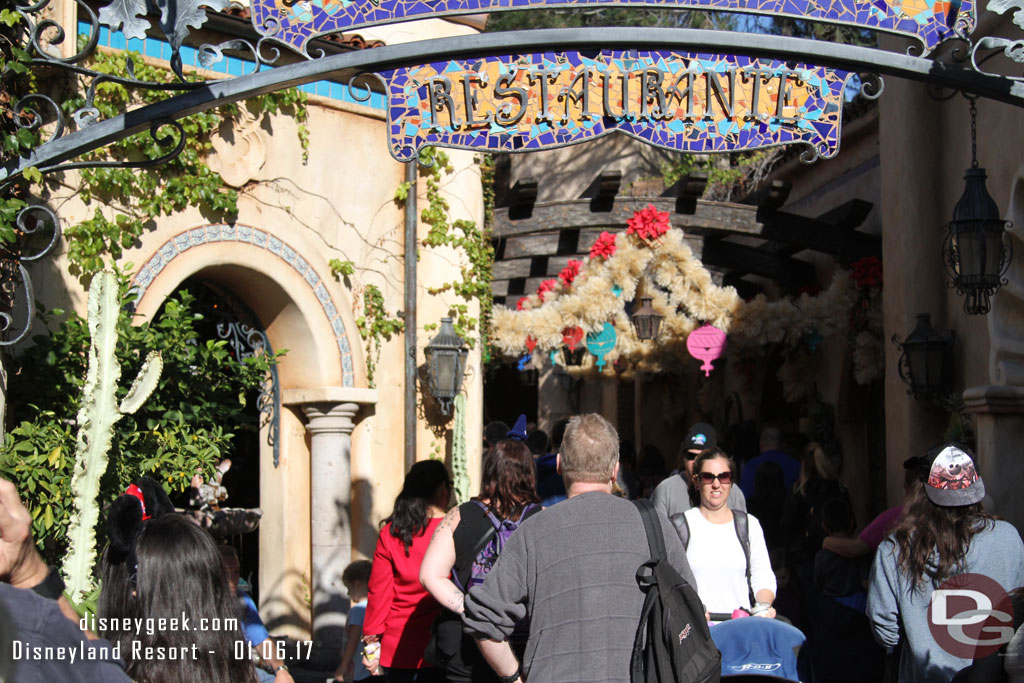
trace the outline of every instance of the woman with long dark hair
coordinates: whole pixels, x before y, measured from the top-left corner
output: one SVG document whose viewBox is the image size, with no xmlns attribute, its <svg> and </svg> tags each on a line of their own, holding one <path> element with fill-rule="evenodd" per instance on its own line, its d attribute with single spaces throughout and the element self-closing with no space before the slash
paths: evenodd
<svg viewBox="0 0 1024 683">
<path fill-rule="evenodd" d="M 890 648 L 903 640 L 899 679 L 901 683 L 923 681 L 949 681 L 956 672 L 970 664 L 975 648 L 958 641 L 947 624 L 940 624 L 929 616 L 934 592 L 943 586 L 979 591 L 994 599 L 992 609 L 1006 611 L 1009 601 L 1004 605 L 992 594 L 994 586 L 1001 586 L 1003 595 L 1024 583 L 1024 545 L 1015 527 L 982 510 L 985 488 L 969 450 L 956 444 L 945 444 L 928 452 L 929 469 L 926 483 L 910 492 L 901 517 L 890 536 L 880 545 L 872 568 L 867 611 L 877 641 Z M 969 638 L 990 639 L 992 635 L 980 632 L 983 624 L 958 627 Z M 948 623 L 957 615 L 947 614 Z"/>
<path fill-rule="evenodd" d="M 419 584 L 419 569 L 431 536 L 445 515 L 452 488 L 451 477 L 441 461 L 429 460 L 415 463 L 405 478 L 402 490 L 396 499 L 392 515 L 383 521 L 373 560 L 363 631 L 364 644 L 380 644 L 366 649 L 370 654 L 379 646 L 379 659 L 363 656 L 370 673 L 377 675 L 381 666 L 389 683 L 412 681 L 419 683 L 443 680 L 439 672 L 424 661 L 423 654 L 430 637 L 431 627 L 441 607 Z"/>
<path fill-rule="evenodd" d="M 500 546 L 522 521 L 541 510 L 537 493 L 535 468 L 530 448 L 519 439 L 504 439 L 495 444 L 485 459 L 480 494 L 449 512 L 436 530 L 424 557 L 420 572 L 420 583 L 445 608 L 436 625 L 435 644 L 438 665 L 444 667 L 448 683 L 475 683 L 497 681 L 498 677 L 484 660 L 472 637 L 463 634 L 461 618 L 464 596 L 473 583 L 481 581 L 497 556 Z"/>
<path fill-rule="evenodd" d="M 114 538 L 103 559 L 102 572 L 103 580 L 98 616 L 109 627 L 100 633 L 120 646 L 128 675 L 137 683 L 256 683 L 255 669 L 248 657 L 235 658 L 235 643 L 244 639 L 239 623 L 239 606 L 230 589 L 216 544 L 207 532 L 182 515 L 173 513 L 147 519 L 137 525 L 114 519 L 120 511 L 116 505 L 111 515 L 111 525 L 121 524 L 122 538 L 131 544 L 118 543 Z M 139 517 L 147 517 L 144 503 Z"/>
</svg>

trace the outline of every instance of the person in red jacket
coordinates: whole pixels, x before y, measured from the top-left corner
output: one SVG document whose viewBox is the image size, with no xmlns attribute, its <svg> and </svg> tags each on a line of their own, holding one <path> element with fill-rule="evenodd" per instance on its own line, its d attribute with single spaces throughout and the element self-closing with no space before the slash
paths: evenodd
<svg viewBox="0 0 1024 683">
<path fill-rule="evenodd" d="M 384 520 L 374 555 L 363 631 L 365 644 L 379 643 L 379 659 L 364 656 L 364 662 L 371 674 L 379 675 L 383 667 L 388 683 L 432 683 L 444 681 L 443 672 L 431 668 L 423 659 L 424 650 L 430 639 L 432 625 L 442 608 L 419 583 L 420 565 L 434 531 L 445 515 L 452 490 L 452 481 L 446 468 L 441 461 L 428 460 L 415 463 L 405 478 L 402 490 L 396 499 L 392 515 Z M 365 650 L 371 654 L 376 649 L 372 645 Z"/>
</svg>

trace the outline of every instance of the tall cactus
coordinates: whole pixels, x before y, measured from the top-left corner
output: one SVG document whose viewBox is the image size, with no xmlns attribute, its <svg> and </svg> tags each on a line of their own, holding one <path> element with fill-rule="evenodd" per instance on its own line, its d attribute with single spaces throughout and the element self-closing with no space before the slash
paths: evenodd
<svg viewBox="0 0 1024 683">
<path fill-rule="evenodd" d="M 455 412 L 455 418 L 453 431 L 452 454 L 451 458 L 453 481 L 455 490 L 456 502 L 460 504 L 470 499 L 470 479 L 468 469 L 468 457 L 466 445 L 466 396 L 461 393 L 454 398 Z"/>
<path fill-rule="evenodd" d="M 71 485 L 75 510 L 68 532 L 69 550 L 62 569 L 72 599 L 80 600 L 94 589 L 93 571 L 96 555 L 95 529 L 99 516 L 98 500 L 100 480 L 107 468 L 114 425 L 123 415 L 134 413 L 143 403 L 157 385 L 164 364 L 159 352 L 150 352 L 122 403 L 118 406 L 116 395 L 121 369 L 115 354 L 117 339 L 117 324 L 120 311 L 120 296 L 118 280 L 113 273 L 104 270 L 94 277 L 89 290 L 88 311 L 88 324 L 91 337 L 87 375 L 80 408 L 77 416 L 78 428 L 75 466 Z"/>
</svg>

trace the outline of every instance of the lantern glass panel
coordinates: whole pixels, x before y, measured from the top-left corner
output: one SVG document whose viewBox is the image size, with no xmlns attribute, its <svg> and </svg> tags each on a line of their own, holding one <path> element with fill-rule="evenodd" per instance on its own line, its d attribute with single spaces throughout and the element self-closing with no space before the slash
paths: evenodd
<svg viewBox="0 0 1024 683">
<path fill-rule="evenodd" d="M 925 392 L 931 395 L 939 393 L 943 390 L 943 383 L 945 371 L 946 357 L 946 352 L 945 345 L 940 342 L 931 341 L 925 346 Z"/>
<path fill-rule="evenodd" d="M 435 390 L 438 395 L 454 395 L 457 358 L 456 354 L 449 350 L 439 350 L 434 353 L 434 364 Z"/>
<path fill-rule="evenodd" d="M 911 390 L 916 395 L 927 393 L 928 379 L 928 366 L 926 350 L 922 344 L 912 344 L 909 339 L 904 345 L 908 367 L 908 372 L 911 382 Z"/>
<path fill-rule="evenodd" d="M 989 221 L 985 221 L 985 231 L 984 231 L 986 246 L 985 270 L 984 271 L 986 278 L 997 282 L 1001 272 L 1001 254 L 1003 243 L 1003 235 L 1005 226 L 1002 220 Z"/>
</svg>

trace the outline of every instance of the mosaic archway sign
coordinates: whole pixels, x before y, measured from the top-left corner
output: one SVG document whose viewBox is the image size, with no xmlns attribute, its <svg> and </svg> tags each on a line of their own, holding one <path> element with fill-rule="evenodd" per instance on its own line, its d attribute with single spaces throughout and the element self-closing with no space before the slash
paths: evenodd
<svg viewBox="0 0 1024 683">
<path fill-rule="evenodd" d="M 596 50 L 591 53 L 565 50 L 530 54 L 490 55 L 403 67 L 377 73 L 388 95 L 389 149 L 398 161 L 411 161 L 424 145 L 502 152 L 535 151 L 577 143 L 617 131 L 669 150 L 699 153 L 728 152 L 791 144 L 805 145 L 804 162 L 838 153 L 843 93 L 851 73 L 811 64 L 720 54 L 627 50 Z M 904 35 L 918 41 L 920 54 L 929 54 L 943 40 L 972 31 L 976 22 L 973 0 L 567 0 L 252 0 L 252 21 L 264 38 L 284 44 L 309 58 L 309 41 L 325 34 L 400 21 L 509 10 L 611 6 L 731 12 L 786 17 Z"/>
<path fill-rule="evenodd" d="M 531 151 L 567 145 L 621 131 L 658 147 L 697 153 L 726 152 L 789 144 L 809 146 L 805 159 L 834 156 L 838 152 L 843 92 L 851 73 L 845 71 L 738 56 L 693 54 L 667 51 L 562 52 L 448 61 L 387 71 L 378 74 L 386 82 L 391 155 L 408 162 L 423 145 L 507 152 Z"/>
<path fill-rule="evenodd" d="M 975 0 L 457 0 L 252 0 L 252 21 L 257 31 L 306 55 L 309 41 L 316 37 L 336 32 L 408 20 L 514 10 L 558 9 L 604 6 L 651 7 L 663 9 L 718 11 L 777 16 L 846 25 L 904 35 L 920 41 L 924 54 L 930 53 L 940 42 L 958 33 L 969 34 L 975 27 Z"/>
</svg>

